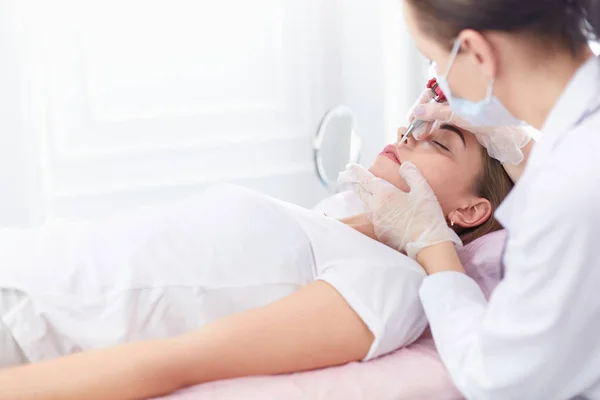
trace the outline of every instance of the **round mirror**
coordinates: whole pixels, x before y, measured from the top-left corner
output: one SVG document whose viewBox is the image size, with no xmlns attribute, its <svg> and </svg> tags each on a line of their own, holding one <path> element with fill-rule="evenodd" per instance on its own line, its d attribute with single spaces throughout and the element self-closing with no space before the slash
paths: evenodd
<svg viewBox="0 0 600 400">
<path fill-rule="evenodd" d="M 350 109 L 345 106 L 337 106 L 325 114 L 317 133 L 314 143 L 314 158 L 317 174 L 322 183 L 332 192 L 336 191 L 338 174 L 343 171 L 348 163 L 353 162 L 358 162 L 360 157 L 361 143 L 359 135 L 356 132 L 356 121 Z"/>
</svg>

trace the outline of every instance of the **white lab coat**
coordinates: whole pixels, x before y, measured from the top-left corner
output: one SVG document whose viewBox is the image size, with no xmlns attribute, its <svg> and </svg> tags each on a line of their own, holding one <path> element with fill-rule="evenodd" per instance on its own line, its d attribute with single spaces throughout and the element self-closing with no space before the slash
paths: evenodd
<svg viewBox="0 0 600 400">
<path fill-rule="evenodd" d="M 507 229 L 509 236 L 504 253 L 505 276 L 487 304 L 477 284 L 466 275 L 455 272 L 443 272 L 427 277 L 421 288 L 420 295 L 440 353 L 457 386 L 468 399 L 486 400 L 491 399 L 563 400 L 580 396 L 590 399 L 600 399 L 600 88 L 600 60 L 594 59 L 587 62 L 575 75 L 544 124 L 541 138 L 534 148 L 524 175 L 495 215 Z"/>
</svg>

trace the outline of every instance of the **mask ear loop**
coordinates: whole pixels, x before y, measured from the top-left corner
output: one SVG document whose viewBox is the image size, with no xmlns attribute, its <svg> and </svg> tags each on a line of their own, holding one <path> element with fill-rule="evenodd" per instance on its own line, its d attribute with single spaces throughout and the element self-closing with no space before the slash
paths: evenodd
<svg viewBox="0 0 600 400">
<path fill-rule="evenodd" d="M 452 67 L 458 55 L 460 48 L 462 44 L 458 36 L 453 45 L 447 67 L 443 77 L 447 82 L 451 67 Z M 491 82 L 488 86 L 486 92 L 485 104 L 489 104 L 492 100 L 495 82 L 495 78 L 491 78 Z M 449 85 L 449 83 L 446 84 Z"/>
<path fill-rule="evenodd" d="M 448 63 L 446 69 L 444 73 L 443 78 L 447 80 L 450 71 L 458 55 L 459 49 L 460 51 L 461 44 L 460 37 L 459 39 L 458 36 L 453 45 Z M 436 67 L 437 69 L 437 64 Z"/>
<path fill-rule="evenodd" d="M 491 103 L 493 95 L 494 88 L 495 82 L 495 78 L 491 78 L 491 81 L 489 85 L 488 86 L 485 101 L 486 105 L 487 104 Z"/>
</svg>

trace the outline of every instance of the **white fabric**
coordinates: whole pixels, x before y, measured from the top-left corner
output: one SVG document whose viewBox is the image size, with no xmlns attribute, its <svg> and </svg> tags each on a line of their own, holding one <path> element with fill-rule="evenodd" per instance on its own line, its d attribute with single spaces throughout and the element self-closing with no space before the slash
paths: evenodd
<svg viewBox="0 0 600 400">
<path fill-rule="evenodd" d="M 366 358 L 373 358 L 414 341 L 424 330 L 426 322 L 418 296 L 418 289 L 425 274 L 417 263 L 378 242 L 374 241 L 332 218 L 236 186 L 222 185 L 179 203 L 97 223 L 61 223 L 35 231 L 0 231 L 0 310 L 3 322 L 20 348 L 11 347 L 10 351 L 18 355 L 21 348 L 27 361 L 37 361 L 88 349 L 104 347 L 139 339 L 171 336 L 191 330 L 219 317 L 263 305 L 286 296 L 310 282 L 321 279 L 333 285 L 372 330 L 375 340 Z M 4 345 L 3 335 L 7 329 L 0 329 L 0 345 Z M 0 358 L 6 357 L 7 350 L 0 347 Z"/>
<path fill-rule="evenodd" d="M 597 290 L 600 285 L 600 259 L 597 241 L 600 236 L 600 161 L 600 113 L 589 113 L 600 105 L 600 61 L 593 59 L 585 64 L 575 76 L 546 121 L 541 138 L 534 149 L 524 175 L 496 215 L 509 233 L 504 258 L 506 275 L 487 304 L 477 284 L 466 275 L 450 272 L 435 274 L 426 278 L 420 292 L 438 349 L 456 384 L 468 399 L 526 399 L 563 400 L 582 395 L 589 399 L 600 399 L 600 297 Z"/>
<path fill-rule="evenodd" d="M 364 206 L 359 197 L 351 190 L 346 190 L 327 197 L 318 203 L 313 209 L 316 212 L 322 213 L 330 217 L 340 219 L 360 214 L 364 212 Z"/>
<path fill-rule="evenodd" d="M 0 318 L 0 368 L 13 367 L 27 362 L 27 359 L 22 350 L 14 338 L 10 330 Z M 17 310 L 20 302 L 24 299 L 21 293 L 9 290 L 0 290 L 0 315 L 3 315 L 11 310 Z"/>
</svg>

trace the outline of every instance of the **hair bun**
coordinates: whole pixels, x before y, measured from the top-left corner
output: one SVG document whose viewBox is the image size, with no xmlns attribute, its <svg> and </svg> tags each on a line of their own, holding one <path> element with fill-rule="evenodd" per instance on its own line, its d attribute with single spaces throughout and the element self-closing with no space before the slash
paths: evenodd
<svg viewBox="0 0 600 400">
<path fill-rule="evenodd" d="M 564 4 L 564 8 L 567 13 L 571 13 L 575 12 L 576 13 L 580 13 L 582 10 L 579 0 L 562 0 L 563 4 Z"/>
</svg>

